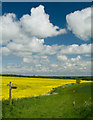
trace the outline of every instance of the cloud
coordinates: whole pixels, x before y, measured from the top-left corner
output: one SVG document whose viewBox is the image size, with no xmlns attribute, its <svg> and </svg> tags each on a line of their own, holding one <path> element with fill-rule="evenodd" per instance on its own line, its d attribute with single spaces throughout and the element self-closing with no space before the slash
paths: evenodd
<svg viewBox="0 0 93 120">
<path fill-rule="evenodd" d="M 50 24 L 49 15 L 45 13 L 44 8 L 44 6 L 42 5 L 39 6 L 35 8 L 32 8 L 31 11 L 31 15 L 22 15 L 24 16 L 20 19 L 20 23 L 24 31 L 28 33 L 29 35 L 38 37 L 39 38 L 44 38 L 48 37 L 57 36 L 57 35 L 66 33 L 66 30 L 65 29 L 61 29 L 57 26 L 54 26 L 51 22 Z"/>
<path fill-rule="evenodd" d="M 79 54 L 77 57 L 73 58 L 72 56 L 70 60 L 66 55 L 57 55 L 57 58 L 58 60 L 66 63 L 67 62 L 77 62 L 81 60 L 81 56 Z"/>
<path fill-rule="evenodd" d="M 19 25 L 17 21 L 16 20 L 16 15 L 12 13 L 7 13 L 9 14 L 5 14 L 2 16 L 0 16 L 0 31 L 2 34 L 2 44 L 6 44 L 7 43 L 11 40 L 15 39 L 19 33 Z"/>
<path fill-rule="evenodd" d="M 93 39 L 93 4 L 91 7 L 91 36 Z"/>
<path fill-rule="evenodd" d="M 45 56 L 49 56 L 56 55 L 58 60 L 67 60 L 66 54 L 67 55 L 71 55 L 76 54 L 74 55 L 78 54 L 81 55 L 79 54 L 85 55 L 87 54 L 88 56 L 91 52 L 91 44 L 85 44 L 79 45 L 75 44 L 69 45 L 65 46 L 67 45 L 53 45 L 51 46 L 42 44 L 44 43 L 44 40 L 42 39 L 33 38 L 29 44 L 21 44 L 12 42 L 7 45 L 7 46 L 2 48 L 3 54 L 4 55 L 14 54 L 14 55 L 25 58 L 26 60 L 26 58 L 28 59 L 33 53 L 33 57 L 34 55 Z M 34 44 L 35 41 L 35 46 Z"/>
<path fill-rule="evenodd" d="M 73 57 L 74 61 L 73 61 L 71 57 L 70 60 L 68 57 L 68 61 L 61 62 L 55 63 L 54 64 L 54 60 L 51 64 L 51 62 L 45 62 L 43 65 L 43 62 L 39 63 L 36 61 L 34 64 L 34 60 L 32 64 L 30 61 L 30 64 L 26 63 L 21 63 L 17 65 L 16 63 L 12 64 L 9 64 L 9 63 L 3 67 L 3 73 L 9 73 L 7 72 L 12 73 L 23 74 L 27 74 L 27 73 L 31 75 L 54 75 L 52 76 L 57 75 L 68 75 L 66 76 L 75 75 L 90 75 L 91 73 L 91 61 L 87 61 L 87 60 L 80 58 L 82 57 L 76 56 L 78 57 L 74 58 Z M 40 60 L 40 58 L 39 56 L 38 59 L 35 60 Z M 45 57 L 44 57 L 45 59 L 47 58 Z"/>
<path fill-rule="evenodd" d="M 67 56 L 63 55 L 57 55 L 57 59 L 60 61 L 67 61 L 68 60 Z"/>
<path fill-rule="evenodd" d="M 51 37 L 56 36 L 60 34 L 65 34 L 66 32 L 66 30 L 65 29 L 61 29 L 57 26 L 55 26 L 51 23 L 49 19 L 49 15 L 45 13 L 44 6 L 42 5 L 39 6 L 31 9 L 31 13 L 30 15 L 28 14 L 23 15 L 20 19 L 20 20 L 17 19 L 15 14 L 13 13 L 4 14 L 3 16 L 0 16 L 0 33 L 1 33 L 2 33 L 2 35 L 1 37 L 1 34 L 0 35 L 0 39 L 2 37 L 2 43 L 3 44 L 5 45 L 9 43 L 11 40 L 17 43 L 29 43 L 33 37 L 38 38 L 38 40 L 41 38 Z M 35 39 L 34 43 L 34 45 L 36 41 L 37 43 L 37 40 Z M 0 43 L 1 45 L 1 41 Z"/>
<path fill-rule="evenodd" d="M 73 62 L 80 61 L 81 57 L 79 54 L 76 58 L 71 58 L 72 63 Z"/>
<path fill-rule="evenodd" d="M 8 47 L 3 47 L 2 50 L 2 54 L 6 55 L 7 56 L 11 53 L 10 49 L 6 48 Z"/>
<path fill-rule="evenodd" d="M 83 56 L 90 57 L 91 57 L 91 53 L 90 54 L 86 54 Z"/>
<path fill-rule="evenodd" d="M 42 54 L 45 55 L 43 54 L 50 55 L 54 55 L 55 54 L 60 50 L 61 46 L 62 45 L 58 45 L 57 44 L 50 46 L 51 45 L 46 45 L 45 44 L 44 49 L 41 54 Z"/>
<path fill-rule="evenodd" d="M 89 7 L 90 8 L 86 8 L 80 11 L 76 11 L 73 13 L 68 14 L 66 17 L 67 25 L 69 30 L 73 32 L 77 37 L 85 41 L 89 40 L 91 36 L 91 8 Z"/>
<path fill-rule="evenodd" d="M 30 42 L 28 46 L 30 50 L 31 47 L 32 51 L 33 52 L 39 52 L 43 50 L 44 44 L 43 46 L 44 40 L 44 39 L 33 38 L 31 42 Z"/>
<path fill-rule="evenodd" d="M 29 44 L 21 44 L 12 42 L 10 43 L 5 47 L 3 47 L 2 52 L 3 50 L 3 55 L 13 54 L 17 56 L 24 57 L 28 57 L 32 55 L 33 54 L 31 53 L 40 55 L 44 56 L 47 55 L 45 56 L 57 55 L 57 58 L 60 59 L 63 57 L 64 57 L 64 55 L 80 54 L 90 54 L 91 52 L 91 44 L 85 44 L 77 45 L 79 44 L 65 45 L 51 45 L 53 46 L 47 45 L 42 44 L 44 43 L 44 39 L 41 39 L 33 38 Z M 34 43 L 35 41 L 35 45 Z"/>
<path fill-rule="evenodd" d="M 15 41 L 16 42 L 11 42 L 8 44 L 7 45 L 7 46 L 11 51 L 16 52 L 20 51 L 23 52 L 27 52 L 25 51 L 30 52 L 38 52 L 42 51 L 43 47 L 44 47 L 43 42 L 44 44 L 44 39 L 40 39 L 33 37 L 34 38 L 30 38 L 30 41 L 28 37 L 29 42 L 25 43 L 26 41 L 25 39 L 23 43 L 19 42 L 19 43 Z"/>
<path fill-rule="evenodd" d="M 38 55 L 34 55 L 28 56 L 23 58 L 23 62 L 26 63 L 28 63 L 37 64 L 35 65 L 40 64 L 44 64 L 45 66 L 45 64 L 50 62 L 48 56 L 40 55 L 36 54 Z"/>
<path fill-rule="evenodd" d="M 60 52 L 58 53 L 63 54 L 80 54 L 91 53 L 91 44 L 83 44 L 79 45 L 77 44 L 73 44 L 71 45 L 66 46 L 64 45 L 62 46 Z"/>
</svg>

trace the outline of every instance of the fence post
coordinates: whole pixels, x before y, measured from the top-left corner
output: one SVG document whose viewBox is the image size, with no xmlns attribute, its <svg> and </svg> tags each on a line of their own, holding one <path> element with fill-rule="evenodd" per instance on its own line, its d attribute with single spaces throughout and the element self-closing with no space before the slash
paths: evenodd
<svg viewBox="0 0 93 120">
<path fill-rule="evenodd" d="M 12 103 L 12 91 L 10 90 L 18 88 L 15 86 L 13 88 L 14 83 L 13 85 L 11 82 L 8 84 L 6 85 L 9 86 L 9 105 L 13 104 Z"/>
<path fill-rule="evenodd" d="M 9 104 L 10 106 L 12 102 L 11 93 L 11 83 L 10 81 L 9 92 Z"/>
</svg>

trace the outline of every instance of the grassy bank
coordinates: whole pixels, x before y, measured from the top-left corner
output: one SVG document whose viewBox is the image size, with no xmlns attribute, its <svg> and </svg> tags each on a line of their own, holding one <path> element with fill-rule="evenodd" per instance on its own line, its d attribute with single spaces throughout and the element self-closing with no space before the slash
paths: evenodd
<svg viewBox="0 0 93 120">
<path fill-rule="evenodd" d="M 5 101 L 3 101 L 3 118 L 86 118 L 91 117 L 92 114 L 91 109 L 91 84 L 89 83 L 84 83 L 82 84 L 77 84 L 69 85 L 65 85 L 61 87 L 54 89 L 55 90 L 51 92 L 51 95 L 42 96 L 29 98 L 17 99 L 17 100 L 15 99 L 12 101 L 13 103 L 10 107 L 9 104 L 7 100 Z M 73 100 L 75 100 L 75 106 L 73 106 Z"/>
</svg>

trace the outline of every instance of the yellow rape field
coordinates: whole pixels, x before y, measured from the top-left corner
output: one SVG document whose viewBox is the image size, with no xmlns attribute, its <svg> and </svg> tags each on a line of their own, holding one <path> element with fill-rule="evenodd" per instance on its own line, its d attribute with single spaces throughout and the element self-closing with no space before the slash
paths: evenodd
<svg viewBox="0 0 93 120">
<path fill-rule="evenodd" d="M 9 98 L 9 86 L 6 85 L 9 84 L 10 80 L 14 85 L 15 86 L 17 86 L 17 89 L 12 89 L 12 98 L 15 99 L 21 98 L 30 97 L 36 96 L 43 95 L 51 91 L 53 87 L 54 88 L 55 88 L 63 85 L 72 83 L 76 83 L 76 80 L 68 79 L 58 79 L 42 78 L 34 78 L 18 77 L 7 77 L 3 76 L 2 79 L 2 99 L 4 100 Z M 83 82 L 89 82 L 87 81 L 80 81 Z"/>
</svg>

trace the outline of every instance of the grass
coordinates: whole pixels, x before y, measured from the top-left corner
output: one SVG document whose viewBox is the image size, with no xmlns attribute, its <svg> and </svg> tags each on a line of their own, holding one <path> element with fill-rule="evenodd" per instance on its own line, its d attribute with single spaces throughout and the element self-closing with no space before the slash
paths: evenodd
<svg viewBox="0 0 93 120">
<path fill-rule="evenodd" d="M 80 84 L 66 85 L 56 88 L 50 93 L 52 95 L 47 96 L 43 96 L 28 98 L 17 99 L 13 99 L 12 104 L 10 107 L 9 104 L 8 100 L 3 101 L 3 118 L 91 118 L 92 114 L 91 109 L 91 84 L 89 83 L 82 83 L 84 84 Z M 75 100 L 75 106 L 73 106 L 73 100 Z M 53 95 L 55 94 L 53 93 L 59 93 L 57 94 Z"/>
</svg>

